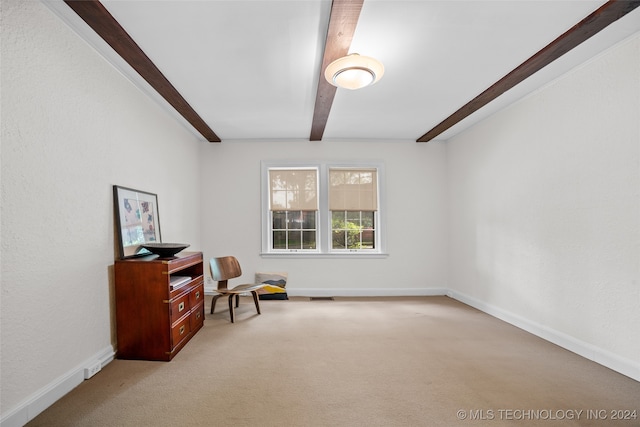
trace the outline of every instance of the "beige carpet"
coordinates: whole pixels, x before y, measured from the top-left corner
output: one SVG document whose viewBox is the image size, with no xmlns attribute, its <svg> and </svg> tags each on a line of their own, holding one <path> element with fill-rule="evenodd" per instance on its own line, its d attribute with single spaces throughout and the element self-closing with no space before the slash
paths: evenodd
<svg viewBox="0 0 640 427">
<path fill-rule="evenodd" d="M 235 325 L 229 322 L 227 308 L 219 303 L 215 315 L 206 315 L 205 326 L 171 362 L 155 362 L 116 360 L 34 419 L 28 426 L 443 426 L 501 425 L 554 426 L 640 426 L 640 383 L 587 360 L 447 297 L 417 297 L 413 298 L 338 298 L 334 301 L 311 301 L 307 298 L 295 298 L 288 301 L 261 301 L 262 315 L 256 315 L 251 298 L 242 298 Z M 631 417 L 636 410 L 635 420 L 612 420 L 617 415 Z"/>
</svg>

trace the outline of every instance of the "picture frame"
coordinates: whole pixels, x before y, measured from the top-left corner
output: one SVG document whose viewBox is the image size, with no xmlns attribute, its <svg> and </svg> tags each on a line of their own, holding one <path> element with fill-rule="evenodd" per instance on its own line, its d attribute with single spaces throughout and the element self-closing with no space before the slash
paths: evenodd
<svg viewBox="0 0 640 427">
<path fill-rule="evenodd" d="M 118 235 L 119 255 L 121 259 L 148 255 L 152 253 L 141 246 L 148 243 L 162 243 L 161 236 L 158 203 L 157 194 L 125 187 L 114 185 L 113 190 L 116 226 L 116 230 Z"/>
</svg>

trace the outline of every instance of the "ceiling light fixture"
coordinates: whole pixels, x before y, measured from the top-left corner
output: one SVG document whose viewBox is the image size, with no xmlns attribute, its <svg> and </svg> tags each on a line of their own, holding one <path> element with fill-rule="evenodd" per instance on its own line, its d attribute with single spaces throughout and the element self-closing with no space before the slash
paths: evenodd
<svg viewBox="0 0 640 427">
<path fill-rule="evenodd" d="M 325 77 L 328 82 L 335 86 L 352 90 L 362 88 L 376 83 L 384 74 L 384 66 L 380 62 L 373 58 L 354 53 L 338 59 L 329 64 L 325 71 Z"/>
</svg>

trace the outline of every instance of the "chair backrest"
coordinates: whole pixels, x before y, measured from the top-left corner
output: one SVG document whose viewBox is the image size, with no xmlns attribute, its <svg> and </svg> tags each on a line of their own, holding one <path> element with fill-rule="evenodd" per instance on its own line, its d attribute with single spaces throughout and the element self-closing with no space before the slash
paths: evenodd
<svg viewBox="0 0 640 427">
<path fill-rule="evenodd" d="M 237 259 L 232 256 L 226 256 L 224 257 L 212 258 L 210 261 L 210 271 L 212 279 L 218 282 L 218 289 L 227 289 L 227 281 L 242 275 L 241 267 Z"/>
</svg>

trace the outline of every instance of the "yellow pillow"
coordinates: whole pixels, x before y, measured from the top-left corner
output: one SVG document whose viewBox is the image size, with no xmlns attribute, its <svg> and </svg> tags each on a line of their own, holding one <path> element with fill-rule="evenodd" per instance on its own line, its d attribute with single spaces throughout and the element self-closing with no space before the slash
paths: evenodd
<svg viewBox="0 0 640 427">
<path fill-rule="evenodd" d="M 271 285 L 267 284 L 263 284 L 263 289 L 268 292 L 271 293 L 285 293 L 286 291 L 285 289 L 279 286 Z"/>
</svg>

